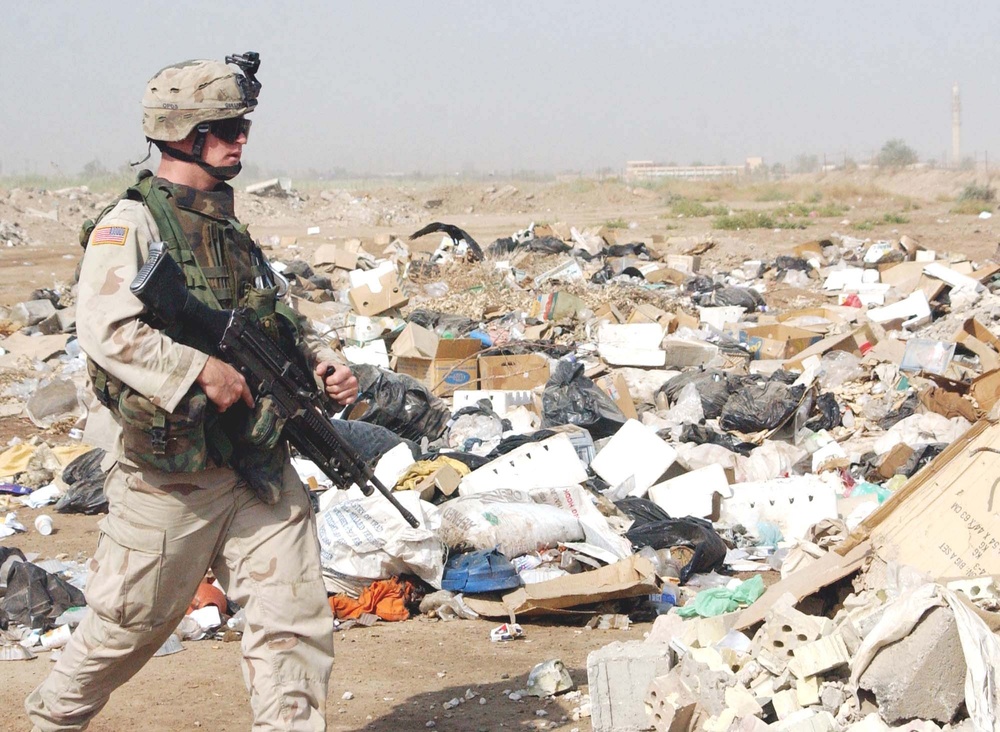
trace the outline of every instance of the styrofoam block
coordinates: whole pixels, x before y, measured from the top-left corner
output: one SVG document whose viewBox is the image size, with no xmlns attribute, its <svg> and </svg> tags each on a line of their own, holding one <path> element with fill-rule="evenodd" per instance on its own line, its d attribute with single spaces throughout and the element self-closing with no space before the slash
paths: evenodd
<svg viewBox="0 0 1000 732">
<path fill-rule="evenodd" d="M 734 306 L 718 306 L 714 307 L 699 307 L 699 316 L 700 322 L 708 324 L 719 330 L 723 329 L 727 323 L 736 322 L 745 313 L 745 308 Z"/>
<path fill-rule="evenodd" d="M 516 488 L 521 489 L 564 487 L 587 481 L 587 473 L 568 435 L 559 434 L 542 441 L 526 444 L 490 462 L 465 476 L 459 486 L 459 495 L 465 496 L 499 488 Z"/>
<path fill-rule="evenodd" d="M 469 406 L 475 406 L 482 399 L 489 399 L 494 412 L 503 417 L 508 410 L 520 405 L 531 404 L 533 397 L 531 390 L 459 390 L 454 392 L 453 399 L 453 412 Z"/>
<path fill-rule="evenodd" d="M 812 475 L 796 476 L 755 483 L 732 484 L 732 497 L 722 499 L 720 521 L 724 523 L 739 523 L 752 530 L 762 521 L 777 524 L 785 539 L 801 539 L 809 527 L 824 519 L 837 518 L 837 496 L 834 480 L 839 482 L 839 478 L 831 473 L 829 478 Z"/>
<path fill-rule="evenodd" d="M 867 316 L 870 321 L 880 323 L 898 319 L 904 319 L 904 325 L 911 323 L 916 324 L 925 319 L 929 319 L 931 314 L 927 297 L 923 291 L 917 290 L 903 300 L 884 307 L 867 310 Z"/>
<path fill-rule="evenodd" d="M 662 367 L 665 362 L 665 353 L 660 347 L 664 333 L 663 327 L 657 323 L 638 323 L 618 324 L 602 322 L 598 332 L 598 347 L 602 358 L 611 365 Z"/>
<path fill-rule="evenodd" d="M 687 516 L 708 517 L 712 514 L 714 493 L 718 493 L 725 497 L 731 496 L 732 492 L 722 466 L 718 464 L 711 464 L 649 487 L 648 498 L 665 510 L 673 519 Z"/>
<path fill-rule="evenodd" d="M 349 272 L 350 285 L 352 289 L 365 285 L 374 293 L 381 291 L 381 287 L 380 278 L 386 274 L 391 273 L 397 273 L 396 266 L 392 261 L 387 260 L 371 270 L 361 270 L 359 269 Z"/>
<path fill-rule="evenodd" d="M 653 430 L 636 420 L 628 420 L 597 455 L 591 463 L 591 468 L 613 487 L 619 485 L 629 478 L 634 476 L 634 484 L 628 495 L 643 497 L 648 489 L 675 461 L 677 454 L 675 449 L 659 437 Z"/>
</svg>

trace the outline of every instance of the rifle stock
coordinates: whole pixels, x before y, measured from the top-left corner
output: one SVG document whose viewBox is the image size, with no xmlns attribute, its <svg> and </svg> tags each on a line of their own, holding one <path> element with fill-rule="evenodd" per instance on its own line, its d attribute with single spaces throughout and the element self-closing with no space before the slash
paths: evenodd
<svg viewBox="0 0 1000 732">
<path fill-rule="evenodd" d="M 335 483 L 355 482 L 367 496 L 378 490 L 412 527 L 418 527 L 418 521 L 378 479 L 349 443 L 334 429 L 322 408 L 312 375 L 299 364 L 296 355 L 289 353 L 263 331 L 249 314 L 241 310 L 215 310 L 198 301 L 187 289 L 182 271 L 169 255 L 163 242 L 152 242 L 149 249 L 149 256 L 129 287 L 131 291 L 157 319 L 167 325 L 178 323 L 190 324 L 207 334 L 216 345 L 216 355 L 242 372 L 255 399 L 270 397 L 278 417 L 285 420 L 283 433 L 293 445 Z"/>
</svg>

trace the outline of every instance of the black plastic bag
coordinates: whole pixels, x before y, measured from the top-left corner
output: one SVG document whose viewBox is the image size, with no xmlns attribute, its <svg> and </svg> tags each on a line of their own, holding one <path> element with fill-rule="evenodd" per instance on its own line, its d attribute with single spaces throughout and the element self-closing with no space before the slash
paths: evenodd
<svg viewBox="0 0 1000 732">
<path fill-rule="evenodd" d="M 19 561 L 11 569 L 6 592 L 0 604 L 0 608 L 11 621 L 39 630 L 48 630 L 54 627 L 54 620 L 68 608 L 85 606 L 86 602 L 83 594 L 80 590 L 58 577 L 31 563 Z"/>
<path fill-rule="evenodd" d="M 698 304 L 704 306 L 732 306 L 745 308 L 747 312 L 754 312 L 766 305 L 762 296 L 755 289 L 733 286 L 727 286 L 696 297 Z"/>
<path fill-rule="evenodd" d="M 352 370 L 359 381 L 359 395 L 356 407 L 351 410 L 351 419 L 385 427 L 404 439 L 419 441 L 423 436 L 434 441 L 444 432 L 451 415 L 448 405 L 419 382 L 408 375 L 389 372 L 374 366 L 361 364 L 352 366 Z"/>
<path fill-rule="evenodd" d="M 542 398 L 542 429 L 568 424 L 578 425 L 588 430 L 594 439 L 608 437 L 616 433 L 628 419 L 615 402 L 590 379 L 584 376 L 584 364 L 561 360 L 556 365 L 545 387 Z"/>
<path fill-rule="evenodd" d="M 727 548 L 725 543 L 715 530 L 710 522 L 700 517 L 687 517 L 650 522 L 632 527 L 625 535 L 637 551 L 646 545 L 654 549 L 666 549 L 678 547 L 687 547 L 693 549 L 693 555 L 690 561 L 681 568 L 680 579 L 682 583 L 687 581 L 692 574 L 712 572 L 722 567 L 725 559 Z"/>
<path fill-rule="evenodd" d="M 798 271 L 809 272 L 812 268 L 808 261 L 802 258 L 788 255 L 780 255 L 775 260 L 773 265 L 776 270 L 783 271 L 796 270 Z"/>
<path fill-rule="evenodd" d="M 650 500 L 638 497 L 629 496 L 614 502 L 615 506 L 634 521 L 633 528 L 650 523 L 670 520 L 670 516 L 662 507 Z"/>
<path fill-rule="evenodd" d="M 720 433 L 704 425 L 685 424 L 682 429 L 678 441 L 682 443 L 709 444 L 715 444 L 746 457 L 758 446 L 748 442 L 738 441 L 731 435 Z"/>
<path fill-rule="evenodd" d="M 900 421 L 915 414 L 920 407 L 919 395 L 914 391 L 905 398 L 898 408 L 890 410 L 887 415 L 879 421 L 879 427 L 884 430 L 887 430 Z"/>
<path fill-rule="evenodd" d="M 524 243 L 524 247 L 530 251 L 545 254 L 561 254 L 569 251 L 572 247 L 558 238 L 549 236 L 531 239 Z"/>
<path fill-rule="evenodd" d="M 380 457 L 399 444 L 406 444 L 414 458 L 419 454 L 419 447 L 414 441 L 402 438 L 384 426 L 359 420 L 351 420 L 337 419 L 331 421 L 331 425 L 355 450 L 363 462 L 370 464 L 376 463 Z"/>
<path fill-rule="evenodd" d="M 728 431 L 748 433 L 774 429 L 784 423 L 797 408 L 805 392 L 805 385 L 791 387 L 779 381 L 769 381 L 762 384 L 751 384 L 732 394 L 723 409 L 720 418 L 720 426 Z"/>
<path fill-rule="evenodd" d="M 715 419 L 720 415 L 732 392 L 731 383 L 737 385 L 742 382 L 738 377 L 734 377 L 720 370 L 692 370 L 681 373 L 666 382 L 657 390 L 657 394 L 663 393 L 670 405 L 676 403 L 682 390 L 689 384 L 694 384 L 702 403 L 702 408 L 706 419 Z"/>
<path fill-rule="evenodd" d="M 497 257 L 504 256 L 513 252 L 518 248 L 519 244 L 512 237 L 505 237 L 495 240 L 492 244 L 487 247 L 486 253 L 491 256 Z"/>
<path fill-rule="evenodd" d="M 813 407 L 815 411 L 814 415 L 805 423 L 805 427 L 815 432 L 831 429 L 841 424 L 841 410 L 833 393 L 828 392 L 820 394 L 817 398 Z"/>
<path fill-rule="evenodd" d="M 479 326 L 475 321 L 460 315 L 454 315 L 426 309 L 416 309 L 411 312 L 408 321 L 434 331 L 440 336 L 463 337 Z"/>
<path fill-rule="evenodd" d="M 59 498 L 54 507 L 58 513 L 79 513 L 90 515 L 107 512 L 108 505 L 104 490 L 104 484 L 108 475 L 100 468 L 106 453 L 102 448 L 96 448 L 76 458 L 67 465 L 62 474 L 62 479 L 68 487 L 64 494 Z"/>
</svg>

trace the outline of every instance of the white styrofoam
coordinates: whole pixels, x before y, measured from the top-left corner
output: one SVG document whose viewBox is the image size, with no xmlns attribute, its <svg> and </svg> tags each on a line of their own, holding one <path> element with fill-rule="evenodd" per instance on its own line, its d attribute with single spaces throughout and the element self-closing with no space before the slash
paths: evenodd
<svg viewBox="0 0 1000 732">
<path fill-rule="evenodd" d="M 498 415 L 503 416 L 511 409 L 518 406 L 532 403 L 533 395 L 531 390 L 456 390 L 453 395 L 453 412 L 469 406 L 474 406 L 482 399 L 489 399 L 493 409 Z"/>
<path fill-rule="evenodd" d="M 724 468 L 718 464 L 710 464 L 652 486 L 648 490 L 649 499 L 665 510 L 673 519 L 686 516 L 707 517 L 712 515 L 714 494 L 718 493 L 724 497 L 730 496 L 732 492 L 727 480 Z"/>
<path fill-rule="evenodd" d="M 561 487 L 582 483 L 589 478 L 568 435 L 559 434 L 542 441 L 525 444 L 475 470 L 462 479 L 458 491 L 461 496 L 471 495 L 499 488 L 516 488 L 520 490 Z"/>
<path fill-rule="evenodd" d="M 775 523 L 780 529 L 785 539 L 802 539 L 810 526 L 824 519 L 838 518 L 835 482 L 839 482 L 839 477 L 827 473 L 823 476 L 807 475 L 776 479 L 762 482 L 733 484 L 731 497 L 723 499 L 721 503 L 720 523 L 740 523 L 754 532 L 759 522 Z"/>
<path fill-rule="evenodd" d="M 648 489 L 675 461 L 677 454 L 673 447 L 656 435 L 655 431 L 636 420 L 628 420 L 600 451 L 591 463 L 591 468 L 614 488 L 630 478 L 634 478 L 634 484 L 628 495 L 641 497 L 646 495 Z"/>
</svg>

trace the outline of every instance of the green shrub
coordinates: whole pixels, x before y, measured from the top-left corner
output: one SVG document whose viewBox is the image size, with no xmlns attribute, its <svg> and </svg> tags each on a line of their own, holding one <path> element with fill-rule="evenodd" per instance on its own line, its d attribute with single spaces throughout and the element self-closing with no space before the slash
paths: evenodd
<svg viewBox="0 0 1000 732">
<path fill-rule="evenodd" d="M 958 199 L 959 202 L 970 201 L 974 201 L 990 203 L 994 202 L 996 197 L 996 191 L 986 183 L 981 185 L 974 183 L 970 183 L 965 186 Z"/>
<path fill-rule="evenodd" d="M 909 218 L 901 214 L 895 213 L 887 213 L 883 215 L 883 222 L 887 224 L 905 224 L 910 222 Z"/>
<path fill-rule="evenodd" d="M 762 228 L 777 228 L 774 218 L 768 212 L 750 211 L 742 211 L 717 217 L 713 223 L 713 228 L 725 230 L 744 230 Z"/>
<path fill-rule="evenodd" d="M 610 229 L 627 229 L 629 225 L 627 221 L 620 217 L 619 218 L 605 221 L 604 226 Z"/>
</svg>

